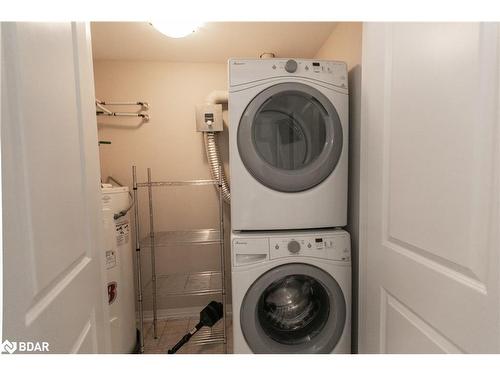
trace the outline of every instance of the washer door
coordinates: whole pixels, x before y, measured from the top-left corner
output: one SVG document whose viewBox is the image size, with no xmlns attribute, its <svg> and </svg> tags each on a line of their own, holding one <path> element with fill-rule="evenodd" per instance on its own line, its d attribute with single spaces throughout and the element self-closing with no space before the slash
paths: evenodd
<svg viewBox="0 0 500 375">
<path fill-rule="evenodd" d="M 340 339 L 343 331 L 346 319 L 346 303 L 341 288 L 334 278 L 324 271 L 314 266 L 300 263 L 292 263 L 279 266 L 267 272 L 254 282 L 245 295 L 240 312 L 240 324 L 245 339 L 251 350 L 255 353 L 331 353 Z"/>
<path fill-rule="evenodd" d="M 264 185 L 274 190 L 285 192 L 297 192 L 309 189 L 317 185 L 329 176 L 336 167 L 342 151 L 343 136 L 341 122 L 335 107 L 321 92 L 310 86 L 299 83 L 282 83 L 270 87 L 260 93 L 252 100 L 243 113 L 238 129 L 237 139 L 239 154 L 247 170 Z"/>
</svg>

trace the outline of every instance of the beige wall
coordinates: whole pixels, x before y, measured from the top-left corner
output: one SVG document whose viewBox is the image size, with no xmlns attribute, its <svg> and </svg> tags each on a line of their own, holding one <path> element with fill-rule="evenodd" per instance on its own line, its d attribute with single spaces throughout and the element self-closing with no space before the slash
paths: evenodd
<svg viewBox="0 0 500 375">
<path fill-rule="evenodd" d="M 149 102 L 151 121 L 141 124 L 139 119 L 98 117 L 99 140 L 109 140 L 113 144 L 100 146 L 101 167 L 103 180 L 110 175 L 126 185 L 131 186 L 131 167 L 136 164 L 139 181 L 146 181 L 146 168 L 151 167 L 153 180 L 210 179 L 201 133 L 195 132 L 195 105 L 204 103 L 205 96 L 213 90 L 225 90 L 227 86 L 226 64 L 178 63 L 138 61 L 94 61 L 96 98 L 106 101 L 132 101 L 143 100 Z M 155 230 L 168 230 L 196 228 L 216 228 L 218 224 L 217 195 L 213 186 L 198 187 L 156 188 L 154 192 Z M 185 272 L 219 268 L 218 248 L 214 244 L 207 247 L 200 246 L 165 248 L 158 248 L 156 254 L 157 269 L 160 274 Z M 209 298 L 202 299 L 182 298 L 159 298 L 158 309 L 203 305 Z M 139 200 L 141 232 L 143 236 L 147 235 L 149 228 L 146 190 L 142 189 Z M 146 281 L 150 279 L 149 252 L 144 248 L 143 262 Z M 222 137 L 222 153 L 227 167 L 227 130 Z M 145 296 L 146 309 L 150 309 L 150 297 L 148 292 Z M 229 219 L 226 228 L 230 228 Z M 227 207 L 225 213 L 229 215 Z"/>
<path fill-rule="evenodd" d="M 362 22 L 341 22 L 336 24 L 330 36 L 316 54 L 315 57 L 319 59 L 331 59 L 345 61 L 348 66 L 349 71 L 355 66 L 361 64 L 361 52 L 362 30 Z"/>
</svg>

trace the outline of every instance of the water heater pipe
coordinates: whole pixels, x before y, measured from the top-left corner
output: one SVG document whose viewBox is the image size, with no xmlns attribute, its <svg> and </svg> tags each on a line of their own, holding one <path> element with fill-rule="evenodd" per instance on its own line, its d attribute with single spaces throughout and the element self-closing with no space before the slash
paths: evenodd
<svg viewBox="0 0 500 375">
<path fill-rule="evenodd" d="M 223 199 L 226 203 L 230 204 L 230 189 L 229 184 L 225 175 L 219 150 L 216 139 L 216 132 L 204 132 L 204 143 L 210 170 L 213 179 L 216 180 L 221 181 L 221 187 Z M 209 94 L 206 99 L 206 104 L 223 104 L 228 103 L 228 91 L 214 91 Z"/>
</svg>

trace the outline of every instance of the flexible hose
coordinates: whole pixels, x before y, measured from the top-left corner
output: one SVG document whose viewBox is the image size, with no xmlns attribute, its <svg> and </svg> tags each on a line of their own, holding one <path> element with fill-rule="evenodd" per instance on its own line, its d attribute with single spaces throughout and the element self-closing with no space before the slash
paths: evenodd
<svg viewBox="0 0 500 375">
<path fill-rule="evenodd" d="M 216 141 L 216 132 L 204 132 L 204 136 L 205 148 L 209 165 L 210 171 L 213 179 L 218 181 L 222 181 L 222 193 L 223 199 L 226 203 L 230 204 L 230 188 L 222 166 L 222 163 L 218 147 Z"/>
<path fill-rule="evenodd" d="M 130 204 L 126 209 L 114 214 L 114 220 L 116 220 L 124 216 L 128 213 L 135 203 L 132 195 L 129 190 Z"/>
<path fill-rule="evenodd" d="M 129 190 L 128 194 L 130 199 L 129 200 L 130 204 L 129 205 L 126 209 L 122 210 L 117 213 L 114 214 L 114 220 L 116 220 L 126 215 L 134 205 L 134 199 L 131 192 Z M 106 181 L 109 185 L 111 182 L 120 187 L 123 187 L 124 185 L 118 181 L 118 180 L 111 176 L 108 176 Z M 96 99 L 96 103 L 99 103 L 98 99 L 97 101 Z"/>
</svg>

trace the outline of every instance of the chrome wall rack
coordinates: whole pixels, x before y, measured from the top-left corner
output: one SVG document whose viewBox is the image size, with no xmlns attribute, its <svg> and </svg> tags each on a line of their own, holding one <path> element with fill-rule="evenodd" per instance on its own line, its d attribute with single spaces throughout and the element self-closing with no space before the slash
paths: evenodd
<svg viewBox="0 0 500 375">
<path fill-rule="evenodd" d="M 227 329 L 226 318 L 227 314 L 225 258 L 223 201 L 222 190 L 222 180 L 153 181 L 151 175 L 151 169 L 147 167 L 147 182 L 137 182 L 136 166 L 132 166 L 132 173 L 135 207 L 136 268 L 137 276 L 137 299 L 139 307 L 140 333 L 140 352 L 144 353 L 144 317 L 143 308 L 144 296 L 151 299 L 153 310 L 153 335 L 157 338 L 157 297 L 220 295 L 224 308 L 222 327 L 204 329 L 190 341 L 190 345 L 200 345 L 222 343 L 224 348 L 224 353 L 227 353 Z M 154 224 L 153 190 L 157 188 L 165 188 L 181 186 L 211 186 L 219 186 L 218 194 L 219 228 L 180 230 L 182 231 L 155 231 Z M 184 274 L 177 274 L 157 275 L 155 253 L 156 249 L 160 247 L 191 245 L 210 245 L 219 243 L 220 257 L 220 269 Z M 147 188 L 148 193 L 149 225 L 149 232 L 147 236 L 141 237 L 139 221 L 139 204 L 137 190 L 140 188 Z M 149 249 L 151 256 L 151 280 L 143 284 L 141 264 L 141 247 Z"/>
<path fill-rule="evenodd" d="M 145 121 L 149 121 L 150 118 L 148 114 L 143 112 L 149 110 L 149 103 L 143 101 L 131 102 L 115 102 L 103 101 L 96 99 L 96 115 L 101 116 L 114 116 L 121 117 L 119 116 L 132 117 L 137 117 L 141 118 Z M 112 111 L 105 106 L 139 106 L 140 108 L 138 112 L 120 112 Z"/>
</svg>

